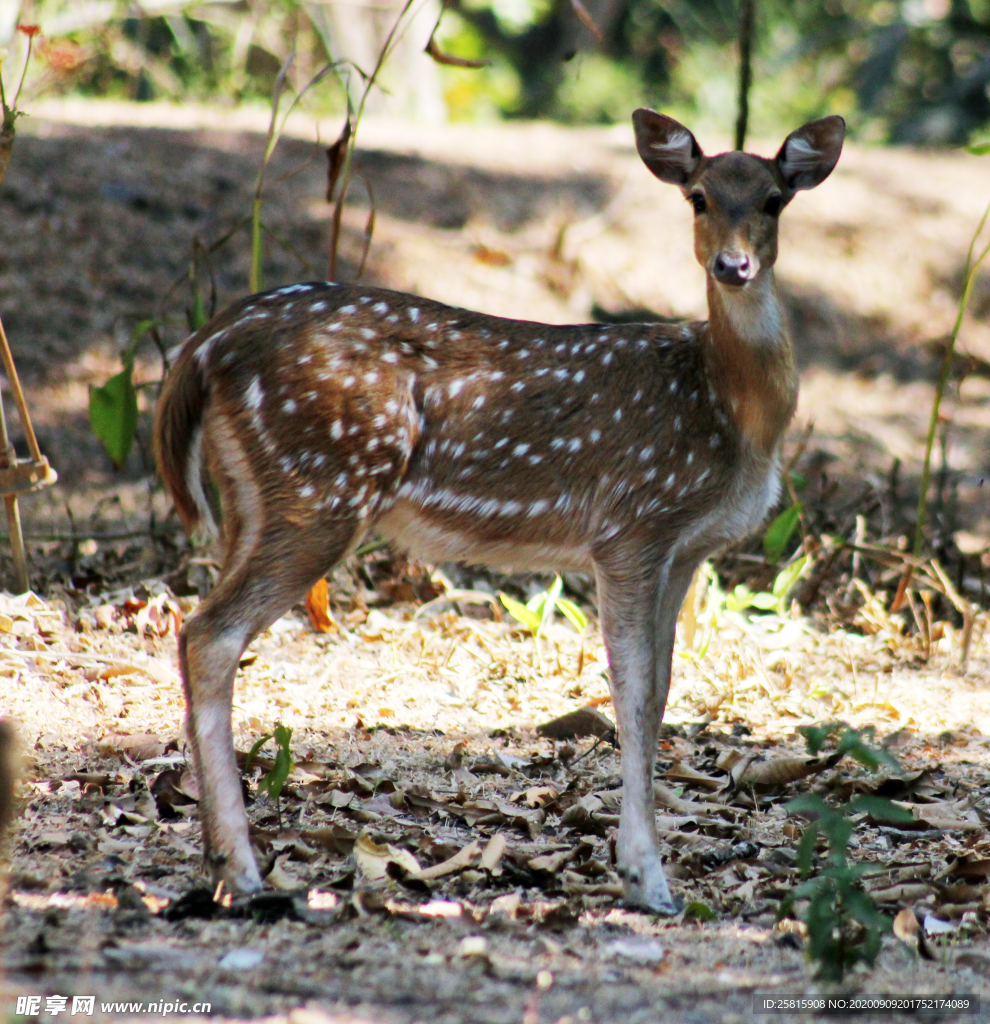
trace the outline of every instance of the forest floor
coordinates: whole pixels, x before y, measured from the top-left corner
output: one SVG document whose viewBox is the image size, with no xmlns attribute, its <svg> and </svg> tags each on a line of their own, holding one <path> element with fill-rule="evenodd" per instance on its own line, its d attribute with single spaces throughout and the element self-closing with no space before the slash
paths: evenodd
<svg viewBox="0 0 990 1024">
<path fill-rule="evenodd" d="M 887 610 L 900 570 L 890 562 L 910 532 L 931 398 L 970 234 L 988 198 L 984 164 L 974 157 L 848 148 L 830 182 L 796 200 L 783 219 L 779 274 L 797 335 L 803 394 L 785 453 L 805 481 L 806 526 L 823 546 L 789 606 L 760 615 L 725 598 L 739 584 L 768 591 L 775 577 L 757 538 L 716 563 L 723 590 L 702 586 L 682 624 L 657 775 L 658 820 L 673 888 L 692 913 L 667 921 L 621 907 L 612 859 L 621 755 L 606 741 L 540 735 L 536 728 L 585 707 L 609 716 L 607 673 L 589 580 L 567 576 L 568 592 L 592 617 L 582 635 L 560 618 L 537 640 L 487 599 L 445 599 L 451 588 L 532 596 L 550 581 L 446 566 L 439 575 L 380 548 L 338 570 L 330 583 L 331 632 L 316 633 L 302 608 L 289 613 L 249 648 L 235 694 L 235 736 L 244 753 L 278 721 L 291 728 L 295 768 L 278 804 L 255 794 L 275 743 L 246 772 L 253 826 L 270 886 L 262 900 L 225 906 L 203 894 L 194 783 L 186 770 L 174 630 L 198 600 L 178 528 L 149 472 L 147 416 L 125 469 L 115 473 L 86 424 L 87 389 L 119 370 L 119 352 L 140 320 L 155 318 L 168 345 L 182 340 L 191 255 L 237 226 L 248 211 L 264 135 L 262 114 L 60 102 L 24 121 L 0 200 L 0 304 L 42 445 L 60 474 L 59 485 L 23 501 L 36 596 L 0 599 L 0 710 L 15 717 L 26 756 L 0 944 L 1 999 L 40 994 L 43 1019 L 60 1019 L 53 996 L 96 996 L 95 1020 L 196 1014 L 100 1007 L 101 1002 L 209 1002 L 212 1017 L 403 1024 L 750 1021 L 756 994 L 821 994 L 799 924 L 776 921 L 781 899 L 799 883 L 794 847 L 806 821 L 785 807 L 797 793 L 888 795 L 912 810 L 911 826 L 861 819 L 850 852 L 877 869 L 865 882 L 885 914 L 913 908 L 925 938 L 910 945 L 888 934 L 874 970 L 852 972 L 842 992 L 990 996 L 987 914 L 990 867 L 990 635 L 985 577 L 990 569 L 990 511 L 982 484 L 990 468 L 990 280 L 980 279 L 946 404 L 930 537 L 952 591 L 978 610 L 965 664 L 961 621 L 935 576 L 897 616 Z M 366 280 L 505 315 L 570 323 L 637 312 L 703 316 L 703 274 L 690 257 L 690 214 L 677 192 L 655 183 L 636 161 L 629 132 L 530 125 L 427 129 L 369 123 L 360 162 L 375 195 L 376 224 Z M 322 152 L 302 119 L 275 152 L 266 188 L 267 284 L 324 277 L 329 219 Z M 798 726 L 838 720 L 868 728 L 901 766 L 868 773 L 850 760 L 809 760 Z M 201 263 L 200 282 L 222 305 L 246 291 L 248 245 L 243 231 Z M 355 275 L 368 211 L 362 199 L 346 211 L 340 279 Z M 162 365 L 145 341 L 137 376 L 153 386 Z M 864 549 L 856 563 L 828 538 L 856 536 Z"/>
</svg>

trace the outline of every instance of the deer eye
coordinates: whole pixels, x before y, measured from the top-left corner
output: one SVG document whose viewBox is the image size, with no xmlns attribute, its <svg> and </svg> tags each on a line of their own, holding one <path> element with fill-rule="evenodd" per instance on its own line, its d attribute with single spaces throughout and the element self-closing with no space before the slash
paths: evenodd
<svg viewBox="0 0 990 1024">
<path fill-rule="evenodd" d="M 764 212 L 771 217 L 777 217 L 781 211 L 783 204 L 782 196 L 775 195 L 770 197 L 765 201 L 764 208 Z"/>
<path fill-rule="evenodd" d="M 687 197 L 693 207 L 695 214 L 700 214 L 706 212 L 707 207 L 706 200 L 703 194 L 699 192 L 693 192 Z"/>
</svg>

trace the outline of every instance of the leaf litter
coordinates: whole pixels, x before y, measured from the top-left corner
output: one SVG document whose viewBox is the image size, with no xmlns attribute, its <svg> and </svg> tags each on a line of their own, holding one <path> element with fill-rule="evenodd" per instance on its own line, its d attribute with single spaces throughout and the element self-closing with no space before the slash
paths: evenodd
<svg viewBox="0 0 990 1024">
<path fill-rule="evenodd" d="M 496 602 L 462 598 L 480 592 L 397 561 L 381 586 L 358 563 L 337 571 L 318 607 L 294 611 L 256 641 L 244 657 L 235 695 L 234 729 L 266 890 L 250 899 L 207 888 L 201 869 L 196 781 L 186 760 L 174 633 L 198 599 L 175 594 L 161 579 L 101 595 L 84 608 L 31 595 L 0 598 L 0 703 L 17 720 L 24 756 L 0 955 L 9 986 L 62 994 L 96 986 L 106 999 L 184 988 L 229 1017 L 282 1013 L 304 1004 L 373 1021 L 637 1021 L 690 1006 L 701 1020 L 748 1012 L 753 990 L 805 991 L 811 985 L 800 921 L 775 920 L 781 899 L 798 884 L 795 848 L 806 821 L 785 806 L 796 793 L 884 795 L 911 812 L 911 825 L 860 816 L 850 850 L 871 868 L 865 888 L 896 924 L 874 973 L 856 981 L 874 991 L 961 990 L 990 995 L 990 962 L 984 954 L 990 905 L 988 642 L 986 615 L 977 622 L 966 672 L 956 667 L 949 635 L 925 659 L 876 598 L 856 624 L 821 623 L 787 610 L 772 614 L 713 613 L 703 591 L 676 647 L 674 683 L 654 781 L 657 821 L 671 882 L 687 909 L 671 922 L 622 907 L 613 847 L 621 802 L 621 757 L 610 714 L 605 653 L 594 621 L 579 633 L 571 622 L 543 621 L 538 633 L 500 613 Z M 827 749 L 809 754 L 795 726 L 837 719 L 858 727 L 874 724 L 901 767 L 868 773 Z M 274 738 L 250 749 L 279 727 L 289 737 L 284 785 L 276 801 L 258 790 L 281 756 Z"/>
</svg>

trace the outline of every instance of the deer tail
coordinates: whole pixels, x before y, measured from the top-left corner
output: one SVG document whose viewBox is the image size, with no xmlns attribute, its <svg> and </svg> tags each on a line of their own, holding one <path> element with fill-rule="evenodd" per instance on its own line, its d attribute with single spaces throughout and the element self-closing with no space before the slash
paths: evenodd
<svg viewBox="0 0 990 1024">
<path fill-rule="evenodd" d="M 209 398 L 209 387 L 193 346 L 187 345 L 166 379 L 156 407 L 154 435 L 154 450 L 159 473 L 187 532 L 196 543 L 215 537 L 218 532 L 204 484 L 205 477 L 203 461 L 203 421 Z"/>
</svg>

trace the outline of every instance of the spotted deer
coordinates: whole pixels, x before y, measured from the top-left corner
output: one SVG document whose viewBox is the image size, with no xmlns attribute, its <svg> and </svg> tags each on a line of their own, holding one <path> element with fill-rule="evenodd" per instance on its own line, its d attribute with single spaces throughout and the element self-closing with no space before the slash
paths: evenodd
<svg viewBox="0 0 990 1024">
<path fill-rule="evenodd" d="M 652 775 L 670 679 L 676 617 L 694 570 L 707 555 L 756 528 L 777 499 L 781 441 L 796 404 L 798 374 L 774 278 L 779 215 L 798 190 L 814 188 L 830 174 L 841 152 L 845 123 L 837 115 L 812 122 L 790 134 L 773 160 L 736 151 L 707 158 L 691 133 L 670 117 L 642 108 L 632 115 L 639 155 L 657 179 L 679 186 L 694 209 L 694 253 L 706 273 L 709 321 L 659 324 L 553 326 L 486 315 L 379 288 L 318 282 L 291 285 L 240 300 L 189 338 L 168 377 L 157 410 L 155 441 L 160 473 L 187 530 L 214 528 L 203 477 L 215 480 L 222 509 L 223 567 L 215 587 L 181 631 L 179 652 L 187 704 L 187 733 L 198 776 L 205 859 L 214 879 L 239 892 L 258 891 L 262 883 L 250 842 L 232 738 L 231 709 L 235 673 L 244 648 L 372 531 L 427 559 L 594 573 L 621 744 L 623 791 L 616 860 L 626 902 L 665 915 L 677 911 L 664 876 L 655 825 Z"/>
</svg>

